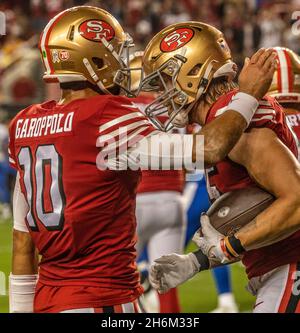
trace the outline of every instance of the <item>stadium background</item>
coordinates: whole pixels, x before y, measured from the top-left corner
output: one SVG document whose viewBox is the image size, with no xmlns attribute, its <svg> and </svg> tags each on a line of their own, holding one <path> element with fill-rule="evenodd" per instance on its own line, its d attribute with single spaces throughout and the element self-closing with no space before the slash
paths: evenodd
<svg viewBox="0 0 300 333">
<path fill-rule="evenodd" d="M 300 54 L 300 37 L 293 33 L 292 26 L 294 22 L 292 18 L 292 13 L 300 9 L 300 0 L 279 1 L 261 0 L 115 0 L 93 1 L 67 0 L 0 0 L 0 11 L 5 12 L 7 28 L 5 36 L 0 36 L 0 128 L 5 129 L 11 117 L 25 106 L 47 99 L 57 98 L 58 90 L 55 84 L 45 86 L 41 80 L 43 69 L 40 61 L 37 46 L 39 34 L 50 18 L 63 9 L 82 4 L 93 5 L 106 9 L 118 18 L 125 30 L 133 36 L 137 50 L 141 50 L 154 34 L 167 25 L 177 22 L 191 20 L 199 20 L 213 25 L 223 31 L 237 63 L 241 66 L 245 56 L 250 55 L 259 47 L 286 46 Z M 206 312 L 215 308 L 217 300 L 214 284 L 210 272 L 205 272 L 198 275 L 180 288 L 180 296 L 183 312 Z M 247 281 L 241 265 L 235 264 L 232 271 L 233 279 L 233 289 L 240 311 L 250 311 L 253 303 L 253 298 L 245 289 Z M 0 272 L 4 272 L 7 277 L 10 269 L 11 235 L 11 217 L 1 218 L 0 208 Z M 8 311 L 8 296 L 0 296 L 0 313 Z M 0 134 L 0 161 L 6 158 L 5 154 L 7 141 L 2 141 Z"/>
</svg>

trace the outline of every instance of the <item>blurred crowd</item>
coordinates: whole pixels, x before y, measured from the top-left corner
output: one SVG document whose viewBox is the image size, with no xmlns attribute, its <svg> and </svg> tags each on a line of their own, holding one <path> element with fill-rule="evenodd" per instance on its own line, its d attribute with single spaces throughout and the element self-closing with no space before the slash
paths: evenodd
<svg viewBox="0 0 300 333">
<path fill-rule="evenodd" d="M 7 121 L 24 106 L 52 97 L 51 85 L 46 88 L 42 81 L 43 68 L 39 59 L 39 53 L 37 46 L 40 33 L 50 18 L 62 10 L 77 5 L 87 4 L 101 7 L 109 11 L 118 19 L 125 29 L 134 38 L 137 49 L 141 50 L 154 34 L 167 25 L 177 22 L 191 20 L 196 20 L 211 24 L 223 31 L 233 54 L 234 59 L 240 66 L 245 56 L 250 55 L 259 47 L 286 46 L 300 54 L 299 37 L 292 33 L 292 13 L 300 8 L 300 0 L 157 0 L 94 0 L 90 1 L 74 0 L 0 0 L 0 10 L 6 14 L 6 36 L 0 36 L 0 122 L 3 134 Z M 0 164 L 3 159 L 3 147 L 5 147 L 5 135 L 1 134 L 0 139 Z"/>
<path fill-rule="evenodd" d="M 89 1 L 75 0 L 0 0 L 0 10 L 6 14 L 7 28 L 7 34 L 0 37 L 0 105 L 24 105 L 39 101 L 45 97 L 44 87 L 40 80 L 43 69 L 39 61 L 39 54 L 36 48 L 39 34 L 50 18 L 65 8 L 85 4 L 98 6 L 106 9 L 114 15 L 134 38 L 137 49 L 141 49 L 155 33 L 165 26 L 177 22 L 189 20 L 199 20 L 213 25 L 223 31 L 231 48 L 236 62 L 241 63 L 246 55 L 250 54 L 259 47 L 267 47 L 279 45 L 287 46 L 297 52 L 300 51 L 299 37 L 292 34 L 292 12 L 300 8 L 300 0 L 194 0 L 93 0 Z"/>
</svg>

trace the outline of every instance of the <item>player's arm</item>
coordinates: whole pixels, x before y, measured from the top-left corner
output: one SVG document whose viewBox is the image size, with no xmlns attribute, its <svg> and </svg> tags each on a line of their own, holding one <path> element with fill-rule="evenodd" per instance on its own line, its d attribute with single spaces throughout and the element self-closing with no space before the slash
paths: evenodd
<svg viewBox="0 0 300 333">
<path fill-rule="evenodd" d="M 276 64 L 275 55 L 272 50 L 261 49 L 249 59 L 247 58 L 239 77 L 239 92 L 234 97 L 224 113 L 202 128 L 198 134 L 204 135 L 204 159 L 206 164 L 213 165 L 222 160 L 226 157 L 235 145 L 249 124 L 255 112 L 258 105 L 257 101 L 261 99 L 267 92 L 272 80 Z M 196 161 L 197 151 L 197 145 L 194 143 L 193 152 L 193 160 Z"/>
<path fill-rule="evenodd" d="M 12 271 L 9 280 L 9 298 L 10 312 L 16 313 L 21 312 L 33 312 L 33 304 L 34 292 L 37 279 L 38 265 L 38 255 L 25 223 L 25 218 L 28 211 L 28 206 L 24 196 L 20 189 L 19 176 L 17 176 L 14 192 L 13 204 L 14 220 L 13 238 Z"/>
<path fill-rule="evenodd" d="M 263 188 L 270 192 L 277 198 L 272 205 L 259 215 L 249 224 L 238 231 L 235 236 L 241 243 L 242 247 L 246 250 L 254 249 L 269 245 L 279 241 L 289 236 L 300 229 L 300 166 L 296 158 L 278 138 L 272 130 L 265 128 L 259 129 L 252 129 L 249 133 L 245 133 L 229 155 L 231 160 L 244 166 L 252 178 Z"/>
<path fill-rule="evenodd" d="M 253 129 L 249 132 L 243 134 L 241 138 L 229 155 L 233 161 L 244 166 L 259 185 L 274 195 L 277 199 L 262 213 L 258 215 L 254 221 L 241 229 L 230 239 L 237 241 L 230 244 L 238 246 L 242 252 L 272 244 L 289 236 L 300 229 L 300 165 L 294 156 L 278 138 L 272 130 L 265 128 L 260 129 Z M 207 215 L 202 215 L 201 220 L 202 231 L 205 237 L 199 237 L 194 240 L 200 248 L 198 251 L 184 255 L 171 254 L 157 259 L 151 268 L 150 281 L 155 288 L 163 293 L 187 280 L 200 271 L 219 266 L 223 263 L 232 263 L 240 258 L 228 258 L 219 245 L 225 237 L 211 226 Z"/>
</svg>

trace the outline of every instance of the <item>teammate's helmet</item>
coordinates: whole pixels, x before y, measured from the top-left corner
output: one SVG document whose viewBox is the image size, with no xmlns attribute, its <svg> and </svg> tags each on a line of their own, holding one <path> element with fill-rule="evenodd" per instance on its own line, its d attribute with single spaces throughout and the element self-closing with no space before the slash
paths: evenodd
<svg viewBox="0 0 300 333">
<path fill-rule="evenodd" d="M 46 71 L 44 75 L 45 81 L 57 81 L 62 83 L 66 82 L 87 81 L 97 86 L 106 93 L 117 84 L 124 85 L 123 88 L 125 88 L 126 75 L 129 61 L 129 47 L 133 46 L 131 37 L 124 32 L 120 24 L 111 14 L 100 8 L 88 6 L 79 6 L 65 10 L 54 17 L 47 25 L 41 35 L 39 46 Z"/>
<path fill-rule="evenodd" d="M 146 48 L 143 60 L 143 65 L 145 76 L 141 86 L 141 90 L 163 90 L 159 97 L 146 110 L 147 114 L 157 125 L 162 130 L 170 130 L 173 126 L 183 127 L 187 124 L 188 118 L 188 114 L 194 104 L 207 89 L 213 78 L 215 78 L 223 76 L 233 78 L 237 72 L 237 67 L 232 61 L 230 50 L 221 32 L 212 26 L 199 22 L 187 22 L 170 25 L 157 34 L 150 42 Z M 164 125 L 159 122 L 157 117 L 167 104 L 173 109 L 169 116 L 169 121 Z M 172 79 L 172 84 L 168 85 L 166 81 L 166 76 Z"/>
<path fill-rule="evenodd" d="M 273 48 L 277 54 L 277 69 L 274 74 L 272 83 L 267 94 L 274 97 L 281 103 L 300 103 L 300 57 L 290 49 L 281 47 Z"/>
</svg>

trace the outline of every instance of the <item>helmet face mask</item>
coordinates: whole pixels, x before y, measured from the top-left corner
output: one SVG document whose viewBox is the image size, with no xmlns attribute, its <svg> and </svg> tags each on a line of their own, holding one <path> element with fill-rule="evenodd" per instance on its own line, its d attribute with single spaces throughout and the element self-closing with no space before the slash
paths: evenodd
<svg viewBox="0 0 300 333">
<path fill-rule="evenodd" d="M 113 82 L 122 89 L 126 93 L 128 97 L 135 97 L 136 95 L 134 86 L 132 76 L 135 75 L 139 75 L 143 79 L 143 71 L 142 66 L 136 67 L 136 68 L 131 66 L 131 54 L 130 50 L 134 45 L 133 41 L 130 35 L 127 32 L 128 39 L 121 48 L 119 55 L 123 63 L 123 65 L 116 73 L 114 77 Z"/>
<path fill-rule="evenodd" d="M 213 78 L 223 76 L 230 78 L 234 77 L 237 70 L 236 65 L 232 62 L 230 51 L 225 41 L 221 32 L 213 27 L 199 22 L 188 22 L 171 25 L 155 35 L 146 48 L 143 60 L 143 66 L 145 73 L 145 77 L 141 83 L 140 90 L 147 91 L 158 91 L 159 97 L 146 108 L 146 113 L 151 120 L 158 124 L 160 129 L 166 131 L 174 127 L 185 127 L 188 123 L 188 114 L 193 108 L 195 104 L 205 92 Z M 164 124 L 159 124 L 157 117 L 167 105 L 169 112 L 169 120 Z M 166 77 L 171 78 L 166 81 Z"/>
<path fill-rule="evenodd" d="M 129 63 L 130 48 L 134 45 L 130 36 L 124 32 L 118 21 L 111 15 L 101 8 L 89 6 L 78 6 L 66 10 L 60 13 L 49 22 L 42 33 L 39 46 L 46 71 L 44 77 L 44 81 L 54 81 L 62 83 L 66 82 L 87 81 L 96 86 L 104 93 L 109 94 L 111 89 L 117 86 L 117 82 L 115 79 L 119 70 L 127 70 Z M 126 89 L 127 85 L 127 80 L 123 80 L 121 87 Z"/>
<path fill-rule="evenodd" d="M 159 96 L 150 104 L 146 107 L 145 112 L 151 121 L 162 131 L 170 131 L 174 126 L 173 121 L 178 114 L 185 109 L 188 103 L 188 97 L 182 90 L 178 89 L 177 79 L 183 61 L 175 58 L 171 58 L 164 64 L 154 72 L 143 79 L 140 86 L 140 90 L 149 92 L 154 91 L 159 92 Z M 166 109 L 171 110 L 168 121 L 163 123 L 157 118 L 166 113 Z"/>
</svg>

